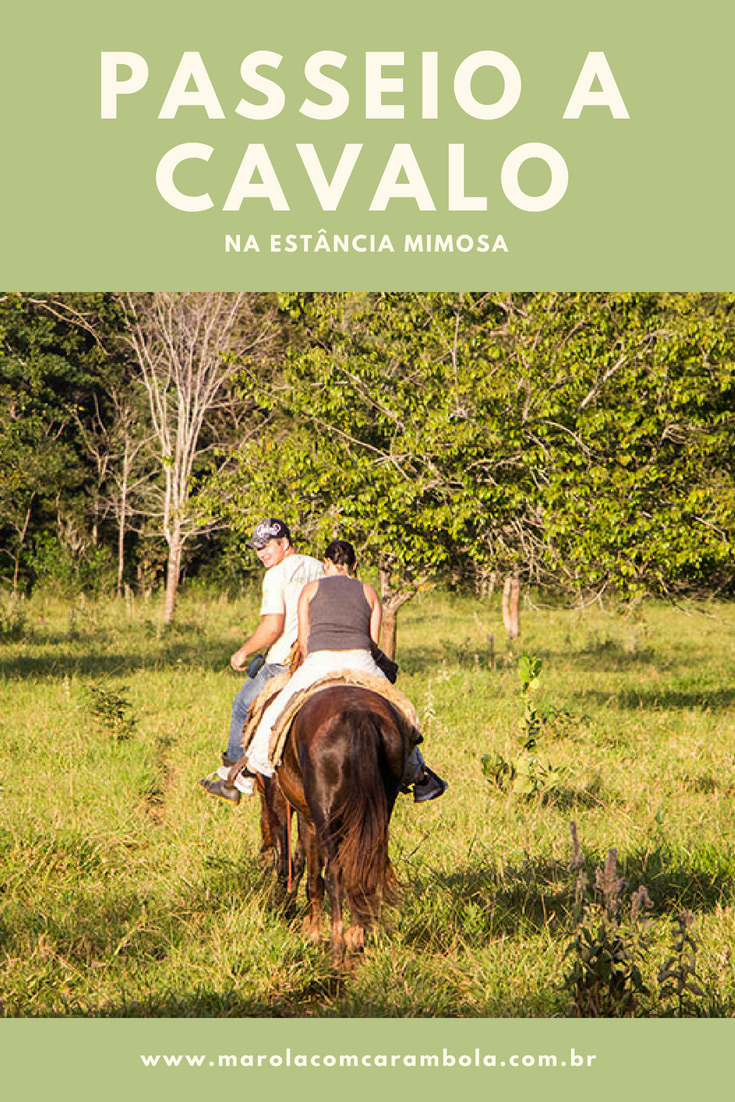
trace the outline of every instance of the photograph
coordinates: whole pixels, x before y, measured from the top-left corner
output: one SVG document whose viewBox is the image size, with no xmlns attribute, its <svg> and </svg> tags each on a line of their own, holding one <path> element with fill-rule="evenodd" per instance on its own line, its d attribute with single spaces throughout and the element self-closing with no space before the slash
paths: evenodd
<svg viewBox="0 0 735 1102">
<path fill-rule="evenodd" d="M 733 1014 L 732 941 L 733 595 L 735 294 L 695 293 L 6 293 L 2 298 L 2 664 L 3 1014 L 13 1016 L 718 1017 Z"/>
</svg>

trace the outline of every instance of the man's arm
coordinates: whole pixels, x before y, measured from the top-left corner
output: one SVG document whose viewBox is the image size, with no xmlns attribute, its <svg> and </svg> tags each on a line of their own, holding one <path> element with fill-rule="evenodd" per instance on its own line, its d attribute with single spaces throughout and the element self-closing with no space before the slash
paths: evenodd
<svg viewBox="0 0 735 1102">
<path fill-rule="evenodd" d="M 236 652 L 231 656 L 230 664 L 234 671 L 240 672 L 246 667 L 248 658 L 253 654 L 270 648 L 282 634 L 286 615 L 282 613 L 269 613 L 262 616 L 254 632 Z"/>
</svg>

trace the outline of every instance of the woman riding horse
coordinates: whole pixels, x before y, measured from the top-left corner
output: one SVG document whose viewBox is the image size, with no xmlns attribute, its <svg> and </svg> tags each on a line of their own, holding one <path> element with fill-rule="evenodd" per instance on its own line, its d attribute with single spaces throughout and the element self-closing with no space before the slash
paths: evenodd
<svg viewBox="0 0 735 1102">
<path fill-rule="evenodd" d="M 382 612 L 379 598 L 373 587 L 353 577 L 357 558 L 353 546 L 345 540 L 334 540 L 326 549 L 324 561 L 325 577 L 304 586 L 299 601 L 299 645 L 304 661 L 278 695 L 265 710 L 246 755 L 247 770 L 242 772 L 272 777 L 274 771 L 269 756 L 271 732 L 277 720 L 294 694 L 310 686 L 328 673 L 344 670 L 355 670 L 381 678 L 385 677 L 372 656 L 372 646 L 378 644 Z M 425 765 L 418 748 L 414 745 L 407 760 L 403 780 L 404 786 L 413 785 L 415 803 L 435 799 L 446 790 L 447 784 Z"/>
</svg>

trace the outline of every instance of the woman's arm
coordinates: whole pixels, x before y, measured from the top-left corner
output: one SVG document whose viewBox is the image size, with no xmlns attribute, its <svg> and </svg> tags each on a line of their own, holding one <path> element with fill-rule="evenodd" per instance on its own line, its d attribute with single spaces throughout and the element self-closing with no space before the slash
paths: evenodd
<svg viewBox="0 0 735 1102">
<path fill-rule="evenodd" d="M 300 595 L 297 608 L 298 616 L 298 642 L 303 660 L 307 655 L 307 647 L 310 630 L 310 602 L 316 591 L 318 582 L 311 582 L 304 587 Z"/>
<path fill-rule="evenodd" d="M 373 587 L 363 583 L 364 592 L 371 610 L 370 625 L 370 636 L 373 643 L 377 646 L 379 645 L 381 623 L 382 621 L 382 608 L 379 597 Z"/>
</svg>

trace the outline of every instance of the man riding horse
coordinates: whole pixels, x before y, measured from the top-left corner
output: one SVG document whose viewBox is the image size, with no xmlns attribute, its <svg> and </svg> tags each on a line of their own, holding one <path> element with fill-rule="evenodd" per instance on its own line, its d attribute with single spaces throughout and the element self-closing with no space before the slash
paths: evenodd
<svg viewBox="0 0 735 1102">
<path fill-rule="evenodd" d="M 253 778 L 236 777 L 233 785 L 228 780 L 231 769 L 241 756 L 243 727 L 249 708 L 270 679 L 287 671 L 290 653 L 298 633 L 298 599 L 306 583 L 322 576 L 323 568 L 318 559 L 295 552 L 287 524 L 276 518 L 267 518 L 258 524 L 249 543 L 266 569 L 262 585 L 262 597 L 259 622 L 255 630 L 230 659 L 230 665 L 237 673 L 248 668 L 248 677 L 232 704 L 228 746 L 219 768 L 199 782 L 208 793 L 238 805 L 242 794 L 252 793 Z M 266 662 L 248 664 L 248 658 L 267 649 Z"/>
</svg>

